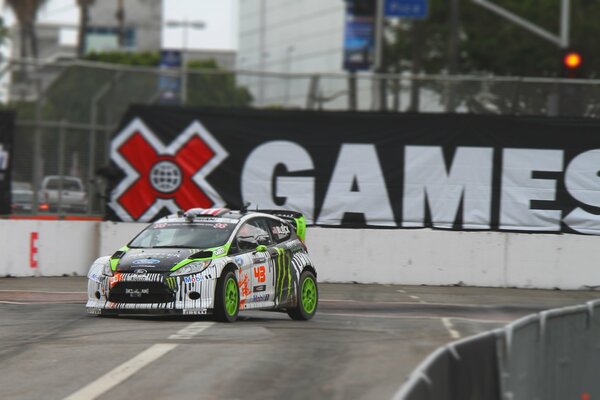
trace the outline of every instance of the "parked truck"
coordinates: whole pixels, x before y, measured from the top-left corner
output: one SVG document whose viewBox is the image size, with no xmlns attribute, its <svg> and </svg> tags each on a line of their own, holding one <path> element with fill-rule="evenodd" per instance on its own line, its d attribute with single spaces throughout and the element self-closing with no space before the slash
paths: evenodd
<svg viewBox="0 0 600 400">
<path fill-rule="evenodd" d="M 39 202 L 47 204 L 49 212 L 63 212 L 84 213 L 87 209 L 87 195 L 85 188 L 81 179 L 76 177 L 68 176 L 55 176 L 53 175 L 44 177 L 41 186 L 39 194 Z"/>
</svg>

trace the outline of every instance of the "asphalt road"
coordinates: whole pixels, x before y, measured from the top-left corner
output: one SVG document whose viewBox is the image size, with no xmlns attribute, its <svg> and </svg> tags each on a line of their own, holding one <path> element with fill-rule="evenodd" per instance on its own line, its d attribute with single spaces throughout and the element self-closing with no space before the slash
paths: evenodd
<svg viewBox="0 0 600 400">
<path fill-rule="evenodd" d="M 0 399 L 11 399 L 267 399 L 390 399 L 414 367 L 436 348 L 453 340 L 497 327 L 534 311 L 579 303 L 600 297 L 600 292 L 577 292 L 476 288 L 321 284 L 319 309 L 316 318 L 307 322 L 292 321 L 286 314 L 263 312 L 243 312 L 239 321 L 233 324 L 214 323 L 209 318 L 187 317 L 134 317 L 100 318 L 86 315 L 84 305 L 86 283 L 84 278 L 0 278 Z"/>
</svg>

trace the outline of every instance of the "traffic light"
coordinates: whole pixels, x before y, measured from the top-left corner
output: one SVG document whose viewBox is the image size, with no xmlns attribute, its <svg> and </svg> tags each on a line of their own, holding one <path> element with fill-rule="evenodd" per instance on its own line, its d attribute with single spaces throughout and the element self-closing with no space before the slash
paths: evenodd
<svg viewBox="0 0 600 400">
<path fill-rule="evenodd" d="M 581 78 L 581 72 L 584 61 L 581 53 L 575 50 L 567 50 L 563 52 L 562 57 L 561 63 L 562 69 L 562 76 L 566 78 Z"/>
</svg>

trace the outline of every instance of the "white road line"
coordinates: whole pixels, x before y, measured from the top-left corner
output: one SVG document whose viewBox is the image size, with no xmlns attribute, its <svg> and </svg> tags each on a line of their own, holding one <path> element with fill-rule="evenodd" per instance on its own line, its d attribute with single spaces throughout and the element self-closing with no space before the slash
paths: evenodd
<svg viewBox="0 0 600 400">
<path fill-rule="evenodd" d="M 450 318 L 441 318 L 442 322 L 445 327 L 448 331 L 452 339 L 459 339 L 461 338 L 461 334 L 455 329 L 453 324 Z"/>
<path fill-rule="evenodd" d="M 187 340 L 191 339 L 204 331 L 214 324 L 214 322 L 205 321 L 207 322 L 196 322 L 189 325 L 179 331 L 175 334 L 169 336 L 169 339 L 176 340 Z"/>
<path fill-rule="evenodd" d="M 331 313 L 319 312 L 318 315 L 335 316 L 342 317 L 365 318 L 392 319 L 428 319 L 439 320 L 440 316 L 412 315 L 381 314 L 366 314 L 344 313 Z M 516 319 L 496 320 L 488 320 L 471 318 L 461 317 L 452 317 L 452 319 L 470 322 L 483 323 L 504 324 L 508 324 Z"/>
<path fill-rule="evenodd" d="M 63 400 L 93 400 L 100 396 L 127 379 L 146 366 L 176 348 L 179 344 L 164 343 L 160 344 L 156 344 L 147 349 L 133 358 L 117 367 L 81 389 L 67 397 Z"/>
<path fill-rule="evenodd" d="M 404 290 L 395 290 L 399 293 L 401 293 L 405 294 L 407 292 Z"/>
<path fill-rule="evenodd" d="M 32 303 L 30 303 L 14 302 L 10 301 L 0 301 L 0 304 L 4 304 L 19 305 L 27 305 Z M 41 303 L 36 303 L 39 304 Z"/>
</svg>

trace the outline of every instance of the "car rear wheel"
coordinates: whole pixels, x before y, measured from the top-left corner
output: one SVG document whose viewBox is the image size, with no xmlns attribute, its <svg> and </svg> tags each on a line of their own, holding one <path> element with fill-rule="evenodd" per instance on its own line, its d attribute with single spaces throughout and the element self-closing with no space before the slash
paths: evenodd
<svg viewBox="0 0 600 400">
<path fill-rule="evenodd" d="M 309 271 L 304 271 L 300 277 L 296 299 L 296 307 L 288 309 L 288 315 L 295 320 L 310 320 L 316 313 L 318 302 L 318 289 L 316 279 L 313 273 Z"/>
<path fill-rule="evenodd" d="M 215 298 L 214 315 L 216 320 L 222 322 L 234 322 L 237 318 L 239 311 L 239 290 L 234 271 L 228 271 L 223 273 L 221 277 L 217 281 L 215 293 Z"/>
</svg>

